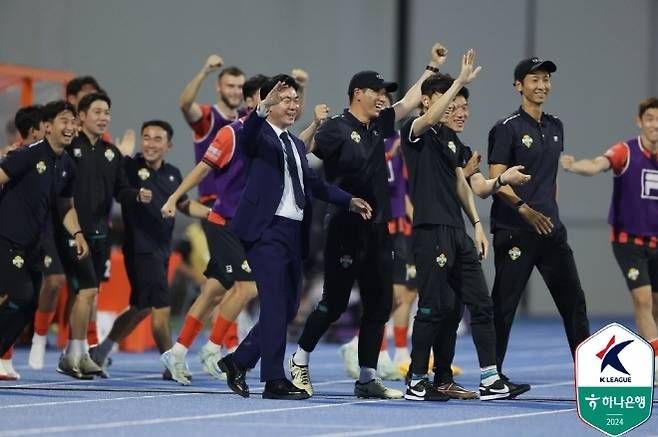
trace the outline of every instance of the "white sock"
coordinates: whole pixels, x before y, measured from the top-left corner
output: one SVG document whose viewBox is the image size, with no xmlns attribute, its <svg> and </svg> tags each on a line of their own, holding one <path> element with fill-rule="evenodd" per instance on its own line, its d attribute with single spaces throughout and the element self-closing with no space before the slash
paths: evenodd
<svg viewBox="0 0 658 437">
<path fill-rule="evenodd" d="M 89 344 L 86 338 L 82 341 L 82 343 L 83 347 L 82 352 L 83 355 L 88 353 L 89 351 Z"/>
<path fill-rule="evenodd" d="M 500 379 L 496 366 L 494 365 L 481 368 L 481 383 L 486 386 L 491 384 Z"/>
<path fill-rule="evenodd" d="M 208 340 L 206 344 L 204 346 L 205 349 L 209 350 L 214 353 L 220 353 L 221 349 L 221 345 L 216 344 L 213 342 L 209 340 Z"/>
<path fill-rule="evenodd" d="M 352 347 L 357 348 L 358 348 L 358 339 L 359 337 L 358 332 L 347 344 Z"/>
<path fill-rule="evenodd" d="M 46 345 L 47 341 L 47 335 L 39 335 L 35 333 L 34 334 L 32 340 L 32 344 L 34 345 L 43 346 L 41 345 Z"/>
<path fill-rule="evenodd" d="M 298 365 L 303 366 L 308 366 L 310 358 L 310 353 L 304 350 L 303 350 L 299 345 L 297 350 L 293 355 L 293 362 Z"/>
<path fill-rule="evenodd" d="M 66 354 L 68 356 L 75 359 L 79 359 L 84 353 L 84 346 L 85 340 L 75 340 L 71 339 L 73 340 L 69 340 L 69 343 L 67 347 Z"/>
<path fill-rule="evenodd" d="M 172 348 L 171 351 L 173 354 L 185 357 L 189 349 L 177 341 Z"/>
<path fill-rule="evenodd" d="M 371 381 L 376 378 L 376 369 L 372 368 L 365 367 L 361 367 L 360 370 L 359 383 L 364 384 L 365 384 Z"/>
<path fill-rule="evenodd" d="M 408 347 L 396 347 L 395 350 L 394 356 L 394 360 L 396 363 L 405 361 L 409 360 L 409 352 L 407 348 Z"/>
</svg>

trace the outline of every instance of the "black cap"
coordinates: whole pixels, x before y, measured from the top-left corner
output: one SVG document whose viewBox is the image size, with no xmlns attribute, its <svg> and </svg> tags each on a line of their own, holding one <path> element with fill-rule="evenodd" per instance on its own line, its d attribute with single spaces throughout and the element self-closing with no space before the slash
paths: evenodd
<svg viewBox="0 0 658 437">
<path fill-rule="evenodd" d="M 349 86 L 348 93 L 351 97 L 355 88 L 363 89 L 368 88 L 377 91 L 383 89 L 387 92 L 395 92 L 398 88 L 398 84 L 395 82 L 388 82 L 384 81 L 381 75 L 374 71 L 362 71 L 355 74 L 350 81 Z"/>
<path fill-rule="evenodd" d="M 538 70 L 545 71 L 549 73 L 554 73 L 557 69 L 556 65 L 554 62 L 535 57 L 525 59 L 518 63 L 514 70 L 514 80 L 522 81 L 526 75 Z"/>
</svg>

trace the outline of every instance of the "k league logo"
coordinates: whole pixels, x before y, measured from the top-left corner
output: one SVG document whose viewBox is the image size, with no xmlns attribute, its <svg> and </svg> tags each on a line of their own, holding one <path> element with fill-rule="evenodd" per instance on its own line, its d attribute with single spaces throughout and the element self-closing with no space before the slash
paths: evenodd
<svg viewBox="0 0 658 437">
<path fill-rule="evenodd" d="M 577 347 L 575 360 L 578 416 L 587 424 L 610 436 L 617 436 L 625 433 L 645 422 L 651 416 L 653 397 L 654 369 L 654 350 L 643 338 L 620 324 L 612 323 L 592 335 Z"/>
</svg>

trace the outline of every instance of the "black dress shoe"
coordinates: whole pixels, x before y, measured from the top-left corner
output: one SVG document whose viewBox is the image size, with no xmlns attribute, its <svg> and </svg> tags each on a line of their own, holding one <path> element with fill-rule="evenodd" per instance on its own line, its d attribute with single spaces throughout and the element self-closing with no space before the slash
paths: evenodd
<svg viewBox="0 0 658 437">
<path fill-rule="evenodd" d="M 262 396 L 265 399 L 301 400 L 306 399 L 310 397 L 306 390 L 298 388 L 292 384 L 292 382 L 285 378 L 283 379 L 268 381 L 267 380 Z"/>
<path fill-rule="evenodd" d="M 245 377 L 246 373 L 245 370 L 239 368 L 233 359 L 233 354 L 232 353 L 223 357 L 218 363 L 219 368 L 227 375 L 227 384 L 232 391 L 243 397 L 249 397 L 249 388 L 245 381 Z"/>
</svg>

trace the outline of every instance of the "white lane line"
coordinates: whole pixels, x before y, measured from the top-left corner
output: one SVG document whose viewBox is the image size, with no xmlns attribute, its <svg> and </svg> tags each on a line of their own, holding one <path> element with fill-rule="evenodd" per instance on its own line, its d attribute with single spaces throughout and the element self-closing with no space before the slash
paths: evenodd
<svg viewBox="0 0 658 437">
<path fill-rule="evenodd" d="M 133 396 L 117 397 L 113 398 L 91 399 L 64 401 L 59 401 L 36 403 L 19 404 L 0 406 L 0 410 L 9 409 L 44 406 L 55 406 L 71 404 L 77 404 L 90 403 L 103 402 L 118 401 L 140 399 L 146 399 L 167 397 L 190 396 L 201 396 L 197 393 L 177 393 L 175 394 L 161 394 L 155 395 Z"/>
<path fill-rule="evenodd" d="M 313 434 L 314 437 L 336 437 L 357 436 L 383 434 L 426 429 L 442 428 L 465 425 L 503 420 L 510 420 L 520 418 L 557 414 L 576 411 L 575 408 L 553 411 L 535 412 L 501 416 L 485 417 L 473 419 L 459 420 L 448 422 L 436 422 L 417 425 L 393 427 L 383 427 L 371 430 L 358 431 L 321 434 Z"/>
<path fill-rule="evenodd" d="M 372 403 L 391 402 L 388 400 L 378 399 L 329 404 L 315 405 L 285 408 L 265 409 L 203 415 L 171 417 L 139 420 L 107 422 L 101 423 L 77 425 L 27 428 L 11 430 L 6 430 L 0 431 L 0 437 L 11 436 L 19 436 L 49 433 L 57 433 L 78 431 L 119 428 L 135 426 L 144 426 L 168 423 L 183 422 L 201 420 L 205 420 L 253 415 L 316 409 L 339 407 L 351 405 Z"/>
</svg>

